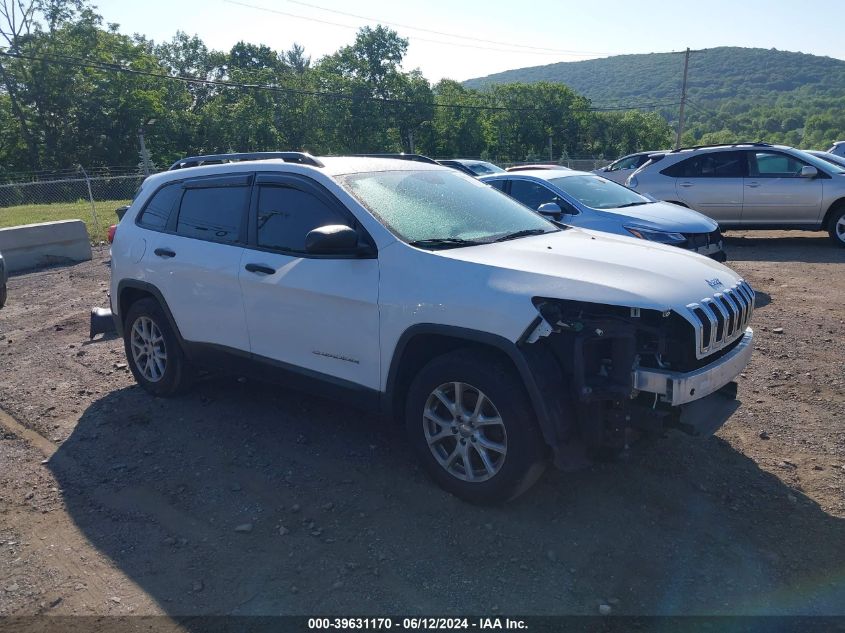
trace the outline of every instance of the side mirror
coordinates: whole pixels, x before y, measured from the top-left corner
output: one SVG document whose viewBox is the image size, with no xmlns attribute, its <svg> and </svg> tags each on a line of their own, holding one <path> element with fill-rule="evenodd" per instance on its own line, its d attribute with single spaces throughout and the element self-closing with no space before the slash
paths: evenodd
<svg viewBox="0 0 845 633">
<path fill-rule="evenodd" d="M 815 178 L 818 176 L 818 172 L 817 168 L 813 166 L 806 165 L 801 168 L 800 177 L 805 178 Z"/>
<path fill-rule="evenodd" d="M 562 215 L 562 211 L 560 207 L 557 203 L 551 202 L 540 205 L 537 211 L 541 215 L 549 217 L 556 220 L 560 219 Z"/>
<path fill-rule="evenodd" d="M 305 249 L 307 253 L 327 255 L 334 254 L 361 254 L 372 251 L 369 247 L 359 248 L 358 244 L 359 234 L 353 229 L 344 225 L 328 225 L 311 230 L 305 237 Z"/>
</svg>

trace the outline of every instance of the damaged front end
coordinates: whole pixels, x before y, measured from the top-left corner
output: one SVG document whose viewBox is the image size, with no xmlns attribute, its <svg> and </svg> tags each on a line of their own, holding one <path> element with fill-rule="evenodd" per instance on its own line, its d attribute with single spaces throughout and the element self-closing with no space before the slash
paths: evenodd
<svg viewBox="0 0 845 633">
<path fill-rule="evenodd" d="M 735 377 L 744 369 L 751 351 L 751 329 L 718 352 L 703 359 L 696 356 L 697 333 L 694 325 L 674 311 L 663 311 L 542 298 L 534 298 L 534 304 L 539 314 L 518 343 L 544 399 L 549 415 L 542 425 L 545 439 L 555 451 L 555 464 L 562 469 L 578 468 L 595 455 L 618 452 L 643 435 L 658 436 L 671 427 L 696 435 L 710 434 L 723 424 L 737 408 Z"/>
</svg>

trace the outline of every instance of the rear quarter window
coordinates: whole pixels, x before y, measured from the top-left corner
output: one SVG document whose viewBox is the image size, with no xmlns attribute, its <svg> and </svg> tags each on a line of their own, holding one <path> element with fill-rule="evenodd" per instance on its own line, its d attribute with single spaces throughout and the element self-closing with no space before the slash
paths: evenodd
<svg viewBox="0 0 845 633">
<path fill-rule="evenodd" d="M 180 198 L 182 193 L 181 183 L 173 183 L 163 187 L 155 192 L 142 211 L 137 221 L 140 226 L 155 230 L 164 230 L 167 226 L 170 215 Z"/>
</svg>

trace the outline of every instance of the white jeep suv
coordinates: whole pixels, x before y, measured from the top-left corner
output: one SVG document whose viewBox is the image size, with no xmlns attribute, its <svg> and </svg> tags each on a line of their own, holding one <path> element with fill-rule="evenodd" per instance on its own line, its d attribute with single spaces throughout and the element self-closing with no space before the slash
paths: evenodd
<svg viewBox="0 0 845 633">
<path fill-rule="evenodd" d="M 185 388 L 196 366 L 210 366 L 254 375 L 375 409 L 405 424 L 410 440 L 429 473 L 442 487 L 467 500 L 493 503 L 514 497 L 536 480 L 551 455 L 562 469 L 583 465 L 592 455 L 625 448 L 636 436 L 675 427 L 691 432 L 708 432 L 722 423 L 736 407 L 736 378 L 751 355 L 754 293 L 735 272 L 707 258 L 653 242 L 575 229 L 549 221 L 491 187 L 447 167 L 380 158 L 321 158 L 291 152 L 186 158 L 169 171 L 148 178 L 118 226 L 112 248 L 111 309 L 135 380 L 152 395 L 169 396 Z"/>
</svg>

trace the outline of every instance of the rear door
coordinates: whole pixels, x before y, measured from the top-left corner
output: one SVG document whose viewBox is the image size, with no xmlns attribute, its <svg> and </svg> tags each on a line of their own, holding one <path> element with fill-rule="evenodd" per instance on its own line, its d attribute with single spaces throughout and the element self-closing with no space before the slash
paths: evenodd
<svg viewBox="0 0 845 633">
<path fill-rule="evenodd" d="M 309 178 L 293 175 L 267 174 L 258 176 L 250 216 L 250 245 L 243 253 L 240 274 L 252 353 L 277 362 L 290 369 L 295 368 L 377 389 L 380 385 L 379 322 L 378 294 L 379 266 L 377 257 L 361 258 L 351 253 L 328 256 L 309 255 L 305 250 L 305 237 L 310 230 L 327 225 L 345 225 L 357 229 L 363 242 L 373 243 L 351 214 L 333 195 Z"/>
<path fill-rule="evenodd" d="M 785 226 L 818 223 L 820 219 L 823 190 L 822 177 L 808 178 L 800 176 L 802 167 L 808 164 L 791 155 L 775 150 L 747 151 L 748 175 L 744 180 L 745 186 L 743 214 L 742 224 L 748 226 L 771 224 Z"/>
<path fill-rule="evenodd" d="M 662 174 L 674 178 L 678 200 L 690 207 L 712 218 L 721 224 L 740 224 L 743 210 L 743 178 L 746 168 L 746 161 L 742 151 L 719 151 L 695 155 L 663 170 Z"/>
<path fill-rule="evenodd" d="M 160 290 L 175 320 L 183 338 L 187 341 L 249 351 L 249 342 L 238 276 L 246 234 L 252 173 L 191 179 L 170 186 L 155 196 L 140 215 L 138 223 L 146 228 L 145 222 L 158 223 L 158 230 L 146 232 L 147 243 L 142 262 L 145 279 Z"/>
</svg>

